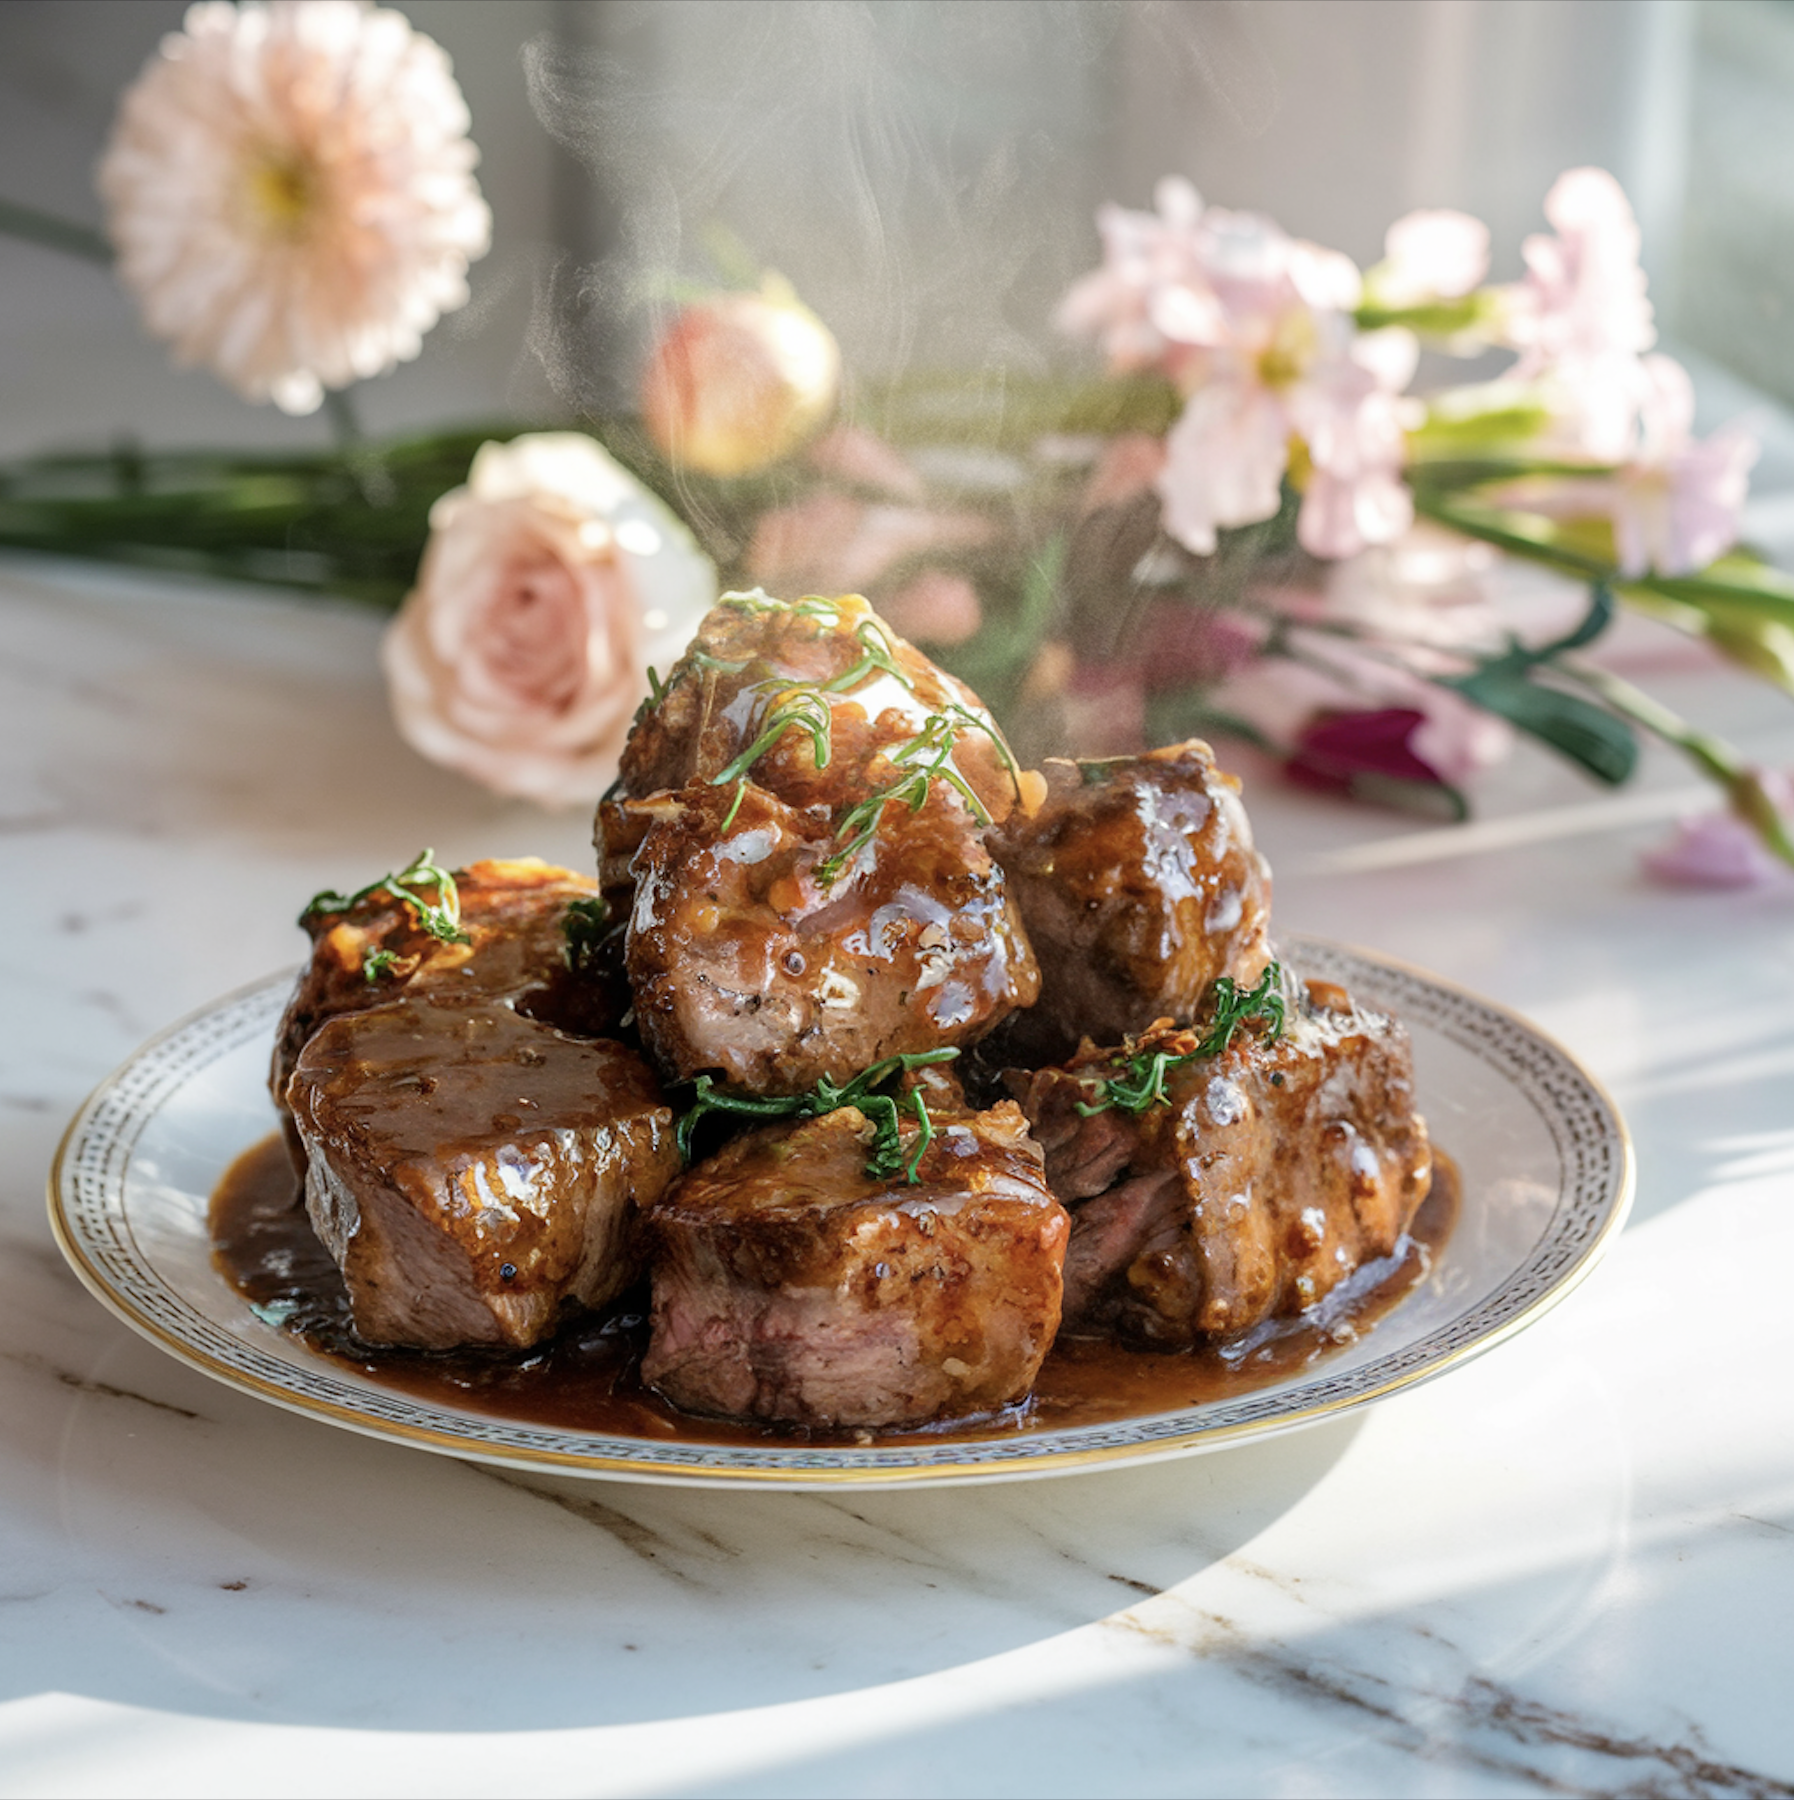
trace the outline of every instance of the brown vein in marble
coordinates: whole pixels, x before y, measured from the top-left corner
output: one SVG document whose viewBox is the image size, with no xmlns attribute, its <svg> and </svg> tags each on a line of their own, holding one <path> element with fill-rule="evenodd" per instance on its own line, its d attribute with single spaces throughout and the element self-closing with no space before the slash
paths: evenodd
<svg viewBox="0 0 1794 1800">
<path fill-rule="evenodd" d="M 0 1350 L 0 1358 L 34 1374 L 48 1375 L 64 1386 L 97 1397 L 126 1400 L 189 1420 L 206 1422 L 204 1415 L 186 1408 L 107 1383 L 96 1381 L 57 1367 L 42 1357 L 29 1352 Z"/>
<path fill-rule="evenodd" d="M 678 1562 L 684 1547 L 627 1514 L 597 1501 L 544 1489 L 512 1478 L 501 1470 L 466 1464 L 474 1472 L 503 1485 L 514 1492 L 548 1503 L 605 1533 L 627 1551 L 672 1578 L 694 1588 L 704 1588 L 707 1584 Z M 732 1558 L 740 1553 L 707 1533 L 693 1532 L 702 1544 L 719 1554 Z"/>
</svg>

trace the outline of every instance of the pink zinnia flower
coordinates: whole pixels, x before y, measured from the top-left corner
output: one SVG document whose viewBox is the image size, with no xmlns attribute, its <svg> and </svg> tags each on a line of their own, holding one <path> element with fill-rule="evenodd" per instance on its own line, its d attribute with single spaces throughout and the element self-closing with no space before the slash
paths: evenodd
<svg viewBox="0 0 1794 1800">
<path fill-rule="evenodd" d="M 471 173 L 477 160 L 466 107 L 444 52 L 396 12 L 339 0 L 281 0 L 240 6 L 210 0 L 192 7 L 124 97 L 98 174 L 121 279 L 137 296 L 150 332 L 170 341 L 181 363 L 205 363 L 244 397 L 303 414 L 319 406 L 324 390 L 378 374 L 418 355 L 425 331 L 468 299 L 467 269 L 489 247 L 490 215 Z"/>
</svg>

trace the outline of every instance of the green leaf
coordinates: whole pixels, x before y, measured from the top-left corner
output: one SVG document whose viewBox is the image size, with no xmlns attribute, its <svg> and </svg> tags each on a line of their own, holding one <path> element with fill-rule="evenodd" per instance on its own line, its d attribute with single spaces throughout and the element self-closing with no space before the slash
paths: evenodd
<svg viewBox="0 0 1794 1800">
<path fill-rule="evenodd" d="M 1575 762 L 1602 781 L 1617 786 L 1634 772 L 1638 754 L 1636 741 L 1628 725 L 1594 703 L 1532 681 L 1528 673 L 1497 663 L 1446 683 L 1475 704 L 1506 719 Z"/>
</svg>

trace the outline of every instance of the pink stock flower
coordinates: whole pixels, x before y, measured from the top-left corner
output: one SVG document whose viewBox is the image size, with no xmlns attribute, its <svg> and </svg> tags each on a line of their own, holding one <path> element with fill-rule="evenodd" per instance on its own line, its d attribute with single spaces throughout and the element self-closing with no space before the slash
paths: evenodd
<svg viewBox="0 0 1794 1800">
<path fill-rule="evenodd" d="M 1742 888 L 1789 876 L 1788 867 L 1773 856 L 1751 826 L 1733 812 L 1723 811 L 1680 820 L 1668 840 L 1641 854 L 1641 863 L 1647 873 L 1665 885 L 1706 888 Z M 1777 770 L 1757 770 L 1756 779 L 1765 801 L 1794 826 L 1794 777 Z"/>
<path fill-rule="evenodd" d="M 1530 236 L 1522 247 L 1529 274 L 1509 295 L 1507 335 L 1522 355 L 1509 377 L 1518 382 L 1543 382 L 1552 390 L 1572 444 L 1602 461 L 1617 461 L 1627 453 L 1641 399 L 1640 355 L 1656 341 L 1640 258 L 1641 237 L 1628 200 L 1614 177 L 1599 169 L 1581 167 L 1561 176 L 1547 195 L 1544 211 L 1558 234 Z"/>
<path fill-rule="evenodd" d="M 1079 513 L 1086 515 L 1108 506 L 1123 505 L 1152 489 L 1166 462 L 1165 441 L 1144 432 L 1127 432 L 1108 440 L 1079 499 Z"/>
<path fill-rule="evenodd" d="M 971 512 L 871 503 L 838 493 L 822 492 L 761 515 L 745 558 L 750 575 L 771 592 L 789 598 L 806 592 L 863 593 L 904 560 L 937 551 L 973 548 L 990 540 L 996 529 L 988 519 Z"/>
<path fill-rule="evenodd" d="M 1204 214 L 1200 197 L 1188 182 L 1168 176 L 1155 188 L 1156 213 L 1142 213 L 1107 204 L 1098 211 L 1098 229 L 1104 245 L 1104 266 L 1075 282 L 1056 312 L 1056 324 L 1067 334 L 1097 338 L 1114 369 L 1144 369 L 1164 360 L 1174 345 L 1166 325 L 1178 332 L 1178 341 L 1220 329 L 1219 309 L 1204 275 L 1199 224 Z"/>
<path fill-rule="evenodd" d="M 1373 272 L 1376 301 L 1391 308 L 1419 305 L 1431 300 L 1459 298 L 1472 292 L 1487 277 L 1490 235 L 1487 225 L 1469 215 L 1449 210 L 1421 210 L 1407 214 L 1388 229 L 1385 242 L 1385 262 Z"/>
<path fill-rule="evenodd" d="M 1755 437 L 1741 426 L 1727 425 L 1703 440 L 1693 438 L 1694 394 L 1687 372 L 1670 357 L 1657 355 L 1643 359 L 1645 386 L 1640 409 L 1638 453 L 1615 476 L 1611 506 L 1618 560 L 1622 575 L 1676 575 L 1703 568 L 1725 553 L 1736 540 L 1751 469 L 1761 449 Z"/>
<path fill-rule="evenodd" d="M 1637 360 L 1634 423 L 1620 465 L 1611 472 L 1572 476 L 1534 475 L 1509 483 L 1494 496 L 1503 503 L 1554 518 L 1608 519 L 1613 529 L 1616 561 L 1622 576 L 1680 575 L 1704 568 L 1730 549 L 1737 537 L 1751 469 L 1761 449 L 1755 436 L 1739 424 L 1726 425 L 1702 441 L 1692 437 L 1694 395 L 1688 373 L 1670 357 L 1659 354 Z"/>
<path fill-rule="evenodd" d="M 920 473 L 894 448 L 865 428 L 840 423 L 815 440 L 805 452 L 805 461 L 820 473 L 897 500 L 920 502 L 926 493 Z"/>
<path fill-rule="evenodd" d="M 880 600 L 879 612 L 901 636 L 920 643 L 946 647 L 961 645 L 976 636 L 982 624 L 982 606 L 975 586 L 965 576 L 941 569 L 925 569 Z"/>
<path fill-rule="evenodd" d="M 1292 435 L 1304 441 L 1311 467 L 1297 534 L 1313 555 L 1338 558 L 1400 533 L 1412 518 L 1411 499 L 1399 476 L 1406 449 L 1398 394 L 1412 376 L 1416 346 L 1407 332 L 1358 333 L 1350 315 L 1360 296 L 1359 272 L 1340 254 L 1290 238 L 1268 218 L 1218 209 L 1200 210 L 1192 191 L 1182 190 L 1192 210 L 1176 215 L 1177 268 L 1167 274 L 1165 257 L 1130 283 L 1114 273 L 1106 291 L 1111 329 L 1123 331 L 1130 353 L 1158 360 L 1188 398 L 1165 443 L 1166 462 L 1156 481 L 1168 533 L 1197 554 L 1213 553 L 1218 530 L 1267 519 L 1278 510 Z M 1098 308 L 1067 308 L 1066 321 L 1090 323 Z"/>
</svg>

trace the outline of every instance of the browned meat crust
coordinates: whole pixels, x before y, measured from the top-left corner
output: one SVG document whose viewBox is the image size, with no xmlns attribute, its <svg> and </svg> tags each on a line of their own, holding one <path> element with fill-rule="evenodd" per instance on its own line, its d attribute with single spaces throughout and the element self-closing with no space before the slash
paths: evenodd
<svg viewBox="0 0 1794 1800">
<path fill-rule="evenodd" d="M 287 1083 L 305 1042 L 331 1017 L 388 1004 L 397 998 L 429 995 L 472 1003 L 511 997 L 523 1011 L 572 1031 L 603 1035 L 613 1032 L 628 1002 L 617 971 L 597 956 L 572 969 L 563 924 L 570 901 L 593 899 L 598 889 L 591 879 L 533 858 L 478 861 L 455 873 L 466 943 L 448 943 L 433 937 L 419 924 L 414 909 L 379 889 L 347 911 L 308 912 L 300 921 L 313 939 L 313 953 L 280 1022 L 270 1076 L 270 1091 L 284 1112 Z M 364 970 L 368 956 L 382 952 L 394 960 L 371 981 Z"/>
<path fill-rule="evenodd" d="M 997 867 L 958 811 L 933 796 L 918 814 L 897 806 L 849 876 L 830 886 L 817 880 L 817 865 L 835 849 L 830 823 L 751 786 L 744 791 L 700 785 L 645 804 L 658 812 L 633 862 L 637 887 L 627 935 L 627 968 L 643 1040 L 671 1079 L 717 1070 L 731 1085 L 761 1094 L 801 1094 L 824 1076 L 841 1082 L 886 1056 L 961 1044 L 1036 996 L 1038 974 Z"/>
<path fill-rule="evenodd" d="M 1004 868 L 1043 973 L 1041 1003 L 1007 1025 L 1002 1049 L 1012 1060 L 1029 1066 L 1070 1056 L 1083 1036 L 1108 1045 L 1143 1031 L 1157 1018 L 1193 1019 L 1216 977 L 1228 976 L 1250 987 L 1269 961 L 1270 870 L 1255 850 L 1235 779 L 1218 769 L 1207 744 L 1193 741 L 1137 756 L 1088 763 L 1050 759 L 1044 766 L 1047 798 L 1032 814 L 1016 811 L 990 841 Z"/>
<path fill-rule="evenodd" d="M 987 1112 L 940 1123 L 912 1187 L 865 1174 L 867 1123 L 852 1107 L 792 1126 L 762 1127 L 735 1140 L 668 1190 L 649 1216 L 655 1247 L 653 1332 L 643 1377 L 687 1410 L 819 1426 L 894 1426 L 997 1408 L 1026 1395 L 1058 1327 L 1067 1216 L 1044 1187 L 1040 1155 L 1012 1102 Z"/>
<path fill-rule="evenodd" d="M 314 1228 L 345 1275 L 358 1332 L 370 1342 L 440 1348 L 474 1344 L 526 1347 L 551 1331 L 565 1302 L 597 1306 L 616 1296 L 640 1272 L 639 1211 L 653 1202 L 680 1168 L 669 1112 L 642 1058 L 618 1043 L 569 1036 L 502 1005 L 466 1005 L 415 998 L 327 1021 L 302 1050 L 288 1092 L 308 1159 L 307 1204 Z"/>
<path fill-rule="evenodd" d="M 622 756 L 619 792 L 632 798 L 717 780 L 762 734 L 773 710 L 797 688 L 819 692 L 830 716 L 831 754 L 826 768 L 817 768 L 809 739 L 799 729 L 785 731 L 752 763 L 753 780 L 795 807 L 841 808 L 868 792 L 878 759 L 909 741 L 929 716 L 957 707 L 988 723 L 978 696 L 889 629 L 862 597 L 844 596 L 787 606 L 745 596 L 728 596 L 705 617 L 688 651 L 668 674 L 661 699 L 638 718 Z M 1014 803 L 1015 783 L 990 737 L 975 730 L 963 734 L 955 760 L 990 816 L 1001 819 Z M 852 678 L 842 692 L 821 691 Z"/>
<path fill-rule="evenodd" d="M 1164 1083 L 1169 1100 L 1134 1117 L 1115 1109 L 1081 1116 L 1111 1055 L 1088 1047 L 1072 1065 L 1015 1077 L 1023 1107 L 1045 1152 L 1049 1185 L 1075 1211 L 1066 1262 L 1067 1328 L 1111 1332 L 1153 1345 L 1180 1347 L 1237 1336 L 1270 1318 L 1292 1316 L 1317 1303 L 1357 1268 L 1394 1250 L 1430 1186 L 1431 1156 L 1424 1122 L 1414 1110 L 1408 1037 L 1397 1021 L 1355 1006 L 1340 989 L 1319 985 L 1275 1043 L 1248 1030 L 1220 1055 L 1171 1068 Z M 1188 1050 L 1197 1039 L 1162 1022 L 1141 1046 Z"/>
</svg>

